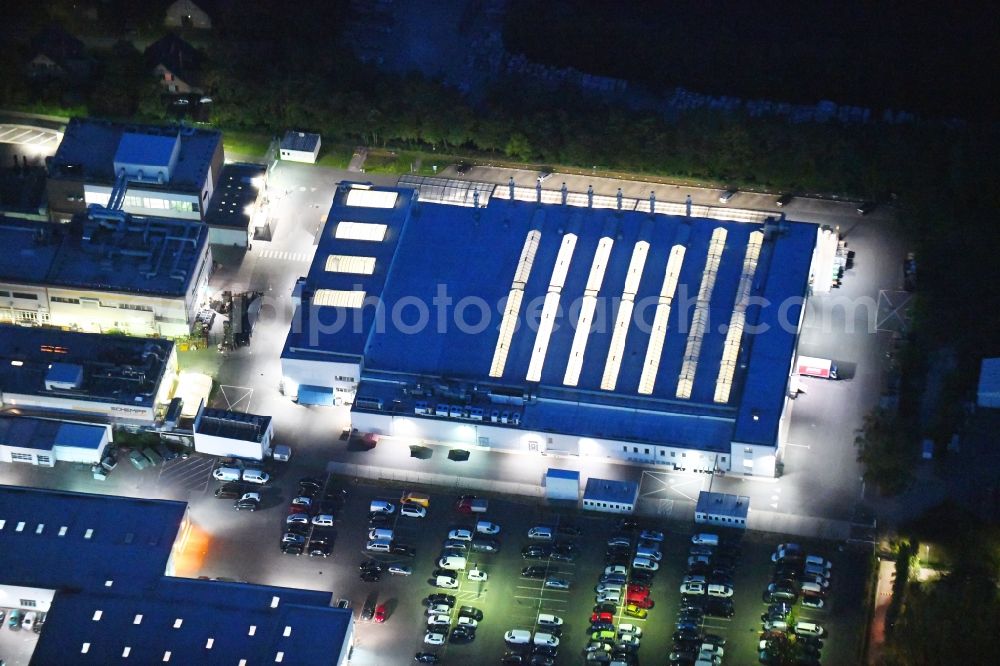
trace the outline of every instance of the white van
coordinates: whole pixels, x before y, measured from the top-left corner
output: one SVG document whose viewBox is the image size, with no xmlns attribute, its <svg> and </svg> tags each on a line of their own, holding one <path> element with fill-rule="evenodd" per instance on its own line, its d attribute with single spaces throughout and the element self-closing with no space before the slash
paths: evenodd
<svg viewBox="0 0 1000 666">
<path fill-rule="evenodd" d="M 709 584 L 707 587 L 707 592 L 709 596 L 722 597 L 733 597 L 733 588 L 727 585 L 713 584 Z"/>
<path fill-rule="evenodd" d="M 531 639 L 531 631 L 519 629 L 514 629 L 505 633 L 504 638 L 508 644 L 527 644 Z"/>
<path fill-rule="evenodd" d="M 459 584 L 457 579 L 453 576 L 447 575 L 438 575 L 435 579 L 435 586 L 448 589 L 453 589 L 458 588 Z"/>
<path fill-rule="evenodd" d="M 392 503 L 382 500 L 371 500 L 369 512 L 372 513 L 379 513 L 390 514 L 394 513 L 395 509 L 394 505 Z"/>
<path fill-rule="evenodd" d="M 644 558 L 656 561 L 660 561 L 662 557 L 661 552 L 658 550 L 650 548 L 641 547 L 636 549 L 636 557 Z"/>
<path fill-rule="evenodd" d="M 394 537 L 393 530 L 384 528 L 374 528 L 369 530 L 369 540 L 381 540 L 392 541 Z"/>
<path fill-rule="evenodd" d="M 269 474 L 261 470 L 253 469 L 244 469 L 242 475 L 242 479 L 245 481 L 257 484 L 265 484 L 269 482 L 270 478 Z"/>
<path fill-rule="evenodd" d="M 226 482 L 235 481 L 239 481 L 241 477 L 241 470 L 237 468 L 225 467 L 219 467 L 212 471 L 212 477 L 217 480 Z"/>
<path fill-rule="evenodd" d="M 598 584 L 595 588 L 595 593 L 599 594 L 606 593 L 616 593 L 620 594 L 622 590 L 623 586 L 618 584 Z"/>
<path fill-rule="evenodd" d="M 452 570 L 464 570 L 466 567 L 467 561 L 465 557 L 453 555 L 448 555 L 439 559 L 438 566 L 443 569 Z"/>
<path fill-rule="evenodd" d="M 795 634 L 803 636 L 809 636 L 820 637 L 824 635 L 825 631 L 822 626 L 811 622 L 797 622 L 793 629 Z"/>
<path fill-rule="evenodd" d="M 314 526 L 325 527 L 332 527 L 334 523 L 334 519 L 333 515 L 329 514 L 319 514 L 312 518 L 311 522 Z"/>
<path fill-rule="evenodd" d="M 563 619 L 560 617 L 552 614 L 542 613 L 537 616 L 537 621 L 538 625 L 548 627 L 557 627 L 563 625 Z"/>
<path fill-rule="evenodd" d="M 553 539 L 553 532 L 551 527 L 543 526 L 537 526 L 531 528 L 528 532 L 528 539 L 548 541 Z"/>
<path fill-rule="evenodd" d="M 34 611 L 30 611 L 25 613 L 23 618 L 21 622 L 21 627 L 26 630 L 31 630 L 35 626 L 37 618 L 37 613 Z"/>
<path fill-rule="evenodd" d="M 383 552 L 387 553 L 391 551 L 391 542 L 386 540 L 369 540 L 366 545 L 366 550 L 374 552 Z"/>
<path fill-rule="evenodd" d="M 534 645 L 543 646 L 557 647 L 560 641 L 557 637 L 551 634 L 543 632 L 535 632 L 533 640 Z"/>
<path fill-rule="evenodd" d="M 692 536 L 691 540 L 692 544 L 700 545 L 717 546 L 719 542 L 718 535 L 709 533 L 700 533 Z"/>
</svg>

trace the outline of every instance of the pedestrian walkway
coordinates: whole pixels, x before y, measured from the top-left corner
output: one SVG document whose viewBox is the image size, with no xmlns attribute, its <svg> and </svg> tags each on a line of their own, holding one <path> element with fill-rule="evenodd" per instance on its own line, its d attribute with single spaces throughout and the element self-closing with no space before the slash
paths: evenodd
<svg viewBox="0 0 1000 666">
<path fill-rule="evenodd" d="M 878 581 L 876 587 L 876 596 L 869 636 L 868 663 L 873 665 L 881 662 L 881 656 L 886 637 L 886 628 L 885 623 L 887 611 L 892 598 L 892 592 L 896 571 L 896 562 L 889 560 L 879 560 Z"/>
</svg>

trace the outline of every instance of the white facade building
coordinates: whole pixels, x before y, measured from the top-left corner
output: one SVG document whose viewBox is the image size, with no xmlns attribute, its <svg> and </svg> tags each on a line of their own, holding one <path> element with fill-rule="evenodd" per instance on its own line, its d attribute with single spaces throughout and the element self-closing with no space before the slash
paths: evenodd
<svg viewBox="0 0 1000 666">
<path fill-rule="evenodd" d="M 25 325 L 42 324 L 88 332 L 122 332 L 130 334 L 176 337 L 189 335 L 205 295 L 213 263 L 205 226 L 198 222 L 127 216 L 123 225 L 88 220 L 80 221 L 79 228 L 54 228 L 50 224 L 0 218 L 0 243 L 10 252 L 18 252 L 18 260 L 0 264 L 0 321 Z"/>
<path fill-rule="evenodd" d="M 194 443 L 196 451 L 209 455 L 257 460 L 262 460 L 270 449 L 273 436 L 273 422 L 270 416 L 263 416 L 238 412 L 206 408 L 202 405 L 196 416 L 194 426 Z"/>
<path fill-rule="evenodd" d="M 71 462 L 89 464 L 99 463 L 103 457 L 105 449 L 111 440 L 111 426 L 69 422 L 20 416 L 16 417 L 0 416 L 0 462 L 11 463 L 21 463 L 52 467 L 57 462 Z"/>
</svg>

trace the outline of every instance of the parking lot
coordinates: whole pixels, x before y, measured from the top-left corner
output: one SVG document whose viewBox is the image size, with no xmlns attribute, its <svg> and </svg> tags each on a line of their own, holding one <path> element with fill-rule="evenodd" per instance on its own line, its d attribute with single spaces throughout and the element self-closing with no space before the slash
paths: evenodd
<svg viewBox="0 0 1000 666">
<path fill-rule="evenodd" d="M 458 494 L 429 491 L 430 504 L 426 518 L 404 517 L 395 512 L 385 527 L 394 531 L 394 542 L 415 547 L 415 558 L 366 552 L 369 502 L 379 499 L 398 504 L 404 487 L 390 488 L 333 477 L 332 482 L 348 489 L 349 495 L 337 522 L 334 551 L 329 559 L 281 555 L 278 543 L 295 479 L 278 477 L 271 502 L 250 516 L 234 515 L 228 503 L 214 500 L 201 513 L 221 521 L 243 520 L 254 524 L 215 537 L 200 570 L 206 575 L 331 590 L 336 598 L 349 599 L 358 616 L 364 603 L 385 604 L 386 622 L 359 621 L 352 664 L 406 663 L 416 651 L 435 651 L 445 664 L 463 664 L 474 658 L 500 659 L 507 649 L 502 636 L 510 629 L 534 630 L 540 612 L 564 618 L 557 664 L 578 664 L 589 639 L 587 630 L 595 596 L 594 589 L 606 564 L 604 557 L 606 540 L 616 533 L 617 516 L 554 510 L 535 503 L 490 499 L 488 512 L 465 517 L 453 508 Z M 768 607 L 760 598 L 771 577 L 770 555 L 781 538 L 751 532 L 740 539 L 741 553 L 732 574 L 735 613 L 731 618 L 706 617 L 702 631 L 726 638 L 725 663 L 756 663 L 762 615 Z M 856 658 L 864 620 L 863 594 L 868 562 L 865 553 L 839 549 L 830 542 L 803 542 L 804 547 L 832 560 L 835 574 L 827 609 L 797 611 L 799 618 L 820 622 L 829 632 L 823 650 L 823 664 L 852 663 Z M 646 618 L 626 617 L 620 605 L 613 618 L 616 627 L 625 621 L 644 629 L 638 656 L 642 664 L 671 652 L 673 626 L 681 598 L 679 590 L 685 572 L 693 526 L 664 523 L 642 524 L 665 532 L 659 571 L 650 587 L 654 605 Z M 487 581 L 472 581 L 457 571 L 458 589 L 438 588 L 429 583 L 450 529 L 474 529 L 477 518 L 501 525 L 499 553 L 469 553 L 466 571 L 475 568 L 487 573 Z M 546 574 L 568 581 L 570 590 L 546 589 L 541 580 L 521 577 L 523 566 L 547 564 L 544 560 L 523 560 L 520 550 L 530 543 L 527 530 L 536 525 L 580 527 L 580 555 L 574 562 L 548 562 Z M 451 617 L 453 627 L 459 606 L 471 606 L 484 612 L 473 643 L 424 646 L 427 614 L 422 600 L 432 593 L 448 593 L 456 598 Z M 358 567 L 366 559 L 412 567 L 412 576 L 383 574 L 379 582 L 361 582 Z"/>
<path fill-rule="evenodd" d="M 221 577 L 258 583 L 330 591 L 335 598 L 348 598 L 357 615 L 370 594 L 387 609 L 387 622 L 358 621 L 352 664 L 408 663 L 416 652 L 426 649 L 439 653 L 444 664 L 465 664 L 482 657 L 498 663 L 507 648 L 502 637 L 508 629 L 534 629 L 538 613 L 551 613 L 564 619 L 557 664 L 580 664 L 595 596 L 594 588 L 604 570 L 606 541 L 616 533 L 617 516 L 548 507 L 543 502 L 490 498 L 486 514 L 465 517 L 453 508 L 459 492 L 438 492 L 432 488 L 407 488 L 431 495 L 427 518 L 391 517 L 395 542 L 415 547 L 415 558 L 377 554 L 374 559 L 412 567 L 412 576 L 383 574 L 379 582 L 361 582 L 357 566 L 372 555 L 366 551 L 369 502 L 381 498 L 396 504 L 406 488 L 357 483 L 354 479 L 331 477 L 331 482 L 347 489 L 349 494 L 333 528 L 333 549 L 329 558 L 285 555 L 278 548 L 289 506 L 301 476 L 325 477 L 323 452 L 302 451 L 288 463 L 272 463 L 268 468 L 273 480 L 263 489 L 260 511 L 233 511 L 233 501 L 216 499 L 213 492 L 221 484 L 210 477 L 214 459 L 196 455 L 140 471 L 122 463 L 104 482 L 93 480 L 84 465 L 61 465 L 54 468 L 3 466 L 0 482 L 62 489 L 188 500 L 194 527 L 183 555 L 176 560 L 177 575 Z M 752 532 L 741 537 L 741 553 L 732 572 L 735 614 L 730 618 L 706 618 L 703 631 L 727 638 L 725 664 L 755 663 L 765 604 L 760 595 L 772 578 L 770 556 L 779 542 L 793 541 L 833 562 L 831 590 L 826 609 L 796 611 L 801 619 L 815 620 L 826 628 L 822 664 L 855 663 L 865 620 L 864 588 L 870 556 L 849 546 L 842 552 L 835 542 L 803 540 Z M 669 654 L 692 535 L 695 526 L 687 522 L 641 519 L 642 527 L 665 531 L 661 561 L 649 593 L 655 604 L 645 619 L 624 616 L 620 605 L 613 618 L 616 627 L 625 621 L 643 628 L 639 663 L 660 663 Z M 461 574 L 457 590 L 438 589 L 428 583 L 450 528 L 474 528 L 478 517 L 501 525 L 499 553 L 470 553 L 467 569 L 478 568 L 488 574 L 485 582 L 471 581 Z M 521 578 L 521 568 L 546 562 L 521 559 L 521 549 L 530 543 L 527 530 L 536 525 L 580 527 L 579 555 L 574 562 L 550 562 L 549 574 L 569 581 L 570 590 L 545 589 L 541 580 Z M 433 591 L 456 596 L 455 612 L 462 605 L 477 607 L 484 615 L 472 643 L 427 648 L 423 643 L 427 615 L 422 600 Z"/>
</svg>

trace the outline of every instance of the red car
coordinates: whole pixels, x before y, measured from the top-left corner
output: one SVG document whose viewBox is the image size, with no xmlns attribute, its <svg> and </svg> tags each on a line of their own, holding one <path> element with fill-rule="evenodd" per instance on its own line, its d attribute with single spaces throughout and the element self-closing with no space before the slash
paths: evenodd
<svg viewBox="0 0 1000 666">
<path fill-rule="evenodd" d="M 649 596 L 650 590 L 648 586 L 630 584 L 627 588 L 627 594 L 630 598 L 635 597 L 644 598 Z"/>
<path fill-rule="evenodd" d="M 614 622 L 614 615 L 609 612 L 593 612 L 591 618 L 591 623 L 600 622 Z"/>
<path fill-rule="evenodd" d="M 627 600 L 627 604 L 633 604 L 639 608 L 648 609 L 652 608 L 654 605 L 654 601 L 649 597 L 637 598 L 633 598 L 629 597 Z"/>
<path fill-rule="evenodd" d="M 384 604 L 380 604 L 375 609 L 373 618 L 374 622 L 379 623 L 384 623 L 387 618 L 386 606 Z"/>
</svg>

